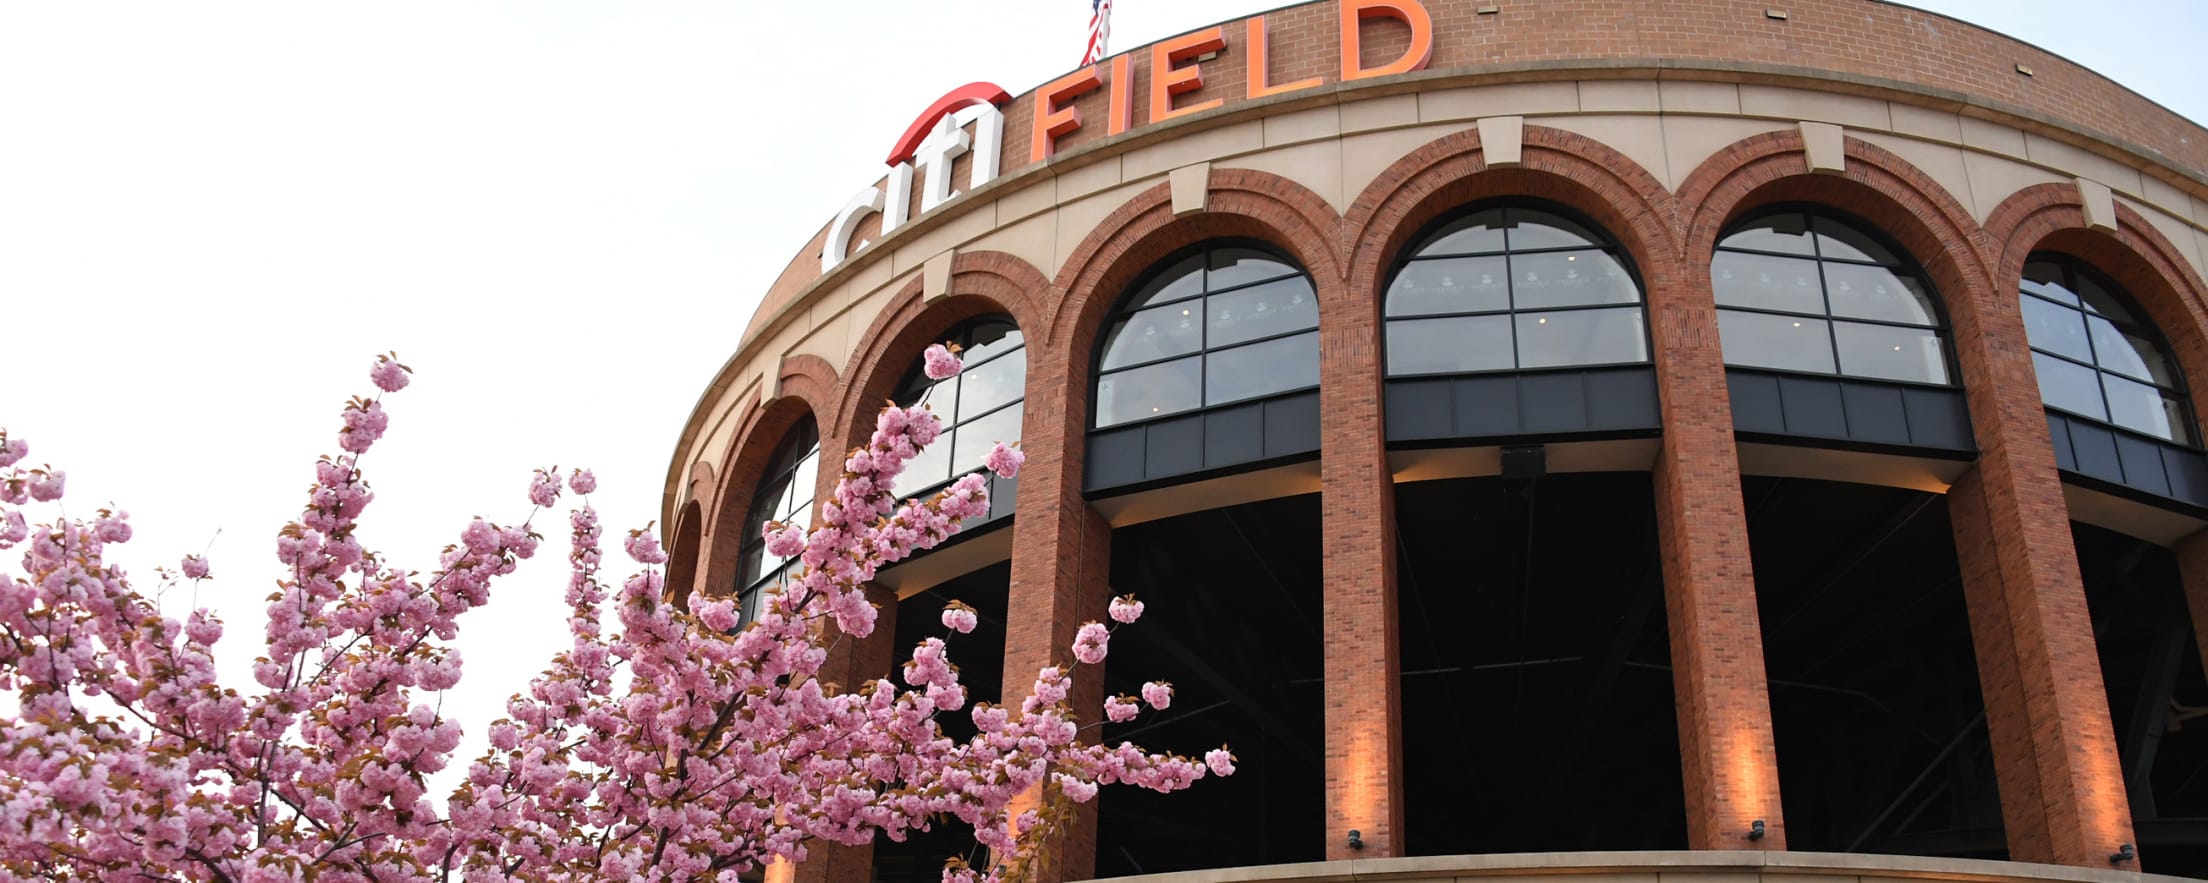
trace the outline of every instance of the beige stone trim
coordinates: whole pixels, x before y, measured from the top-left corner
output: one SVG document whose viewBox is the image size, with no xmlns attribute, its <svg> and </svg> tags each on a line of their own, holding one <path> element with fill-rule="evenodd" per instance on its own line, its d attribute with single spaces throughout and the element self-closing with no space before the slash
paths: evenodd
<svg viewBox="0 0 2208 883">
<path fill-rule="evenodd" d="M 2114 232 L 2118 226 L 2113 193 L 2107 185 L 2084 177 L 2075 178 L 2075 184 L 2079 192 L 2086 224 L 2089 228 L 2106 232 Z"/>
<path fill-rule="evenodd" d="M 1521 164 L 1523 143 L 1524 121 L 1522 116 L 1483 117 L 1477 121 L 1481 149 L 1485 163 L 1490 168 L 1514 167 Z"/>
<path fill-rule="evenodd" d="M 1205 211 L 1208 206 L 1208 183 L 1211 165 L 1208 161 L 1175 168 L 1169 174 L 1173 213 L 1177 216 Z"/>
<path fill-rule="evenodd" d="M 957 250 L 953 248 L 944 251 L 924 263 L 922 274 L 923 280 L 922 293 L 924 302 L 932 302 L 950 294 L 950 280 Z"/>
<path fill-rule="evenodd" d="M 1805 148 L 1809 169 L 1812 173 L 1829 174 L 1842 174 L 1845 168 L 1844 128 L 1830 123 L 1804 121 L 1799 123 L 1800 132 Z"/>
</svg>

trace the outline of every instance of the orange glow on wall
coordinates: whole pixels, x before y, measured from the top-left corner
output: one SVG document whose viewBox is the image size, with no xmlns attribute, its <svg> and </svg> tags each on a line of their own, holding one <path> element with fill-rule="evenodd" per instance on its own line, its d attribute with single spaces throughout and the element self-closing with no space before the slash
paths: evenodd
<svg viewBox="0 0 2208 883">
<path fill-rule="evenodd" d="M 1431 59 L 1433 44 L 1433 26 L 1429 13 L 1418 0 L 1340 0 L 1341 48 L 1341 80 L 1345 82 L 1361 79 L 1407 73 L 1425 68 Z M 1393 17 L 1411 28 L 1410 44 L 1403 55 L 1392 63 L 1372 68 L 1361 67 L 1361 28 L 1364 18 Z"/>
<path fill-rule="evenodd" d="M 1214 53 L 1224 49 L 1223 28 L 1216 26 L 1157 43 L 1152 50 L 1151 92 L 1148 121 L 1153 123 L 1222 106 L 1224 101 L 1219 98 L 1179 108 L 1172 106 L 1174 96 L 1201 88 L 1203 82 L 1200 63 L 1192 61 L 1184 67 L 1176 67 L 1179 63 L 1207 53 Z"/>
<path fill-rule="evenodd" d="M 1131 57 L 1124 53 L 1111 59 L 1110 93 L 1108 135 L 1116 135 L 1127 131 L 1132 124 L 1133 79 L 1131 73 Z"/>
<path fill-rule="evenodd" d="M 1055 152 L 1055 140 L 1081 127 L 1080 112 L 1074 107 L 1061 105 L 1102 86 L 1095 67 L 1091 65 L 1055 80 L 1039 89 L 1035 94 L 1031 162 L 1044 162 Z"/>
<path fill-rule="evenodd" d="M 1265 20 L 1261 15 L 1247 20 L 1247 77 L 1247 98 L 1254 99 L 1315 87 L 1323 83 L 1323 78 L 1314 77 L 1276 86 L 1270 84 L 1268 67 L 1269 49 Z"/>
</svg>

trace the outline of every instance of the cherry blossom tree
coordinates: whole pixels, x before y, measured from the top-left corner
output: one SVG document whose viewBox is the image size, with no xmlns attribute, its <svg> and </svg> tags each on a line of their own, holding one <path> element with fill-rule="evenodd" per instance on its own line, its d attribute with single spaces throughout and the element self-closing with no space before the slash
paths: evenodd
<svg viewBox="0 0 2208 883">
<path fill-rule="evenodd" d="M 987 507 L 983 476 L 971 473 L 930 498 L 898 502 L 890 487 L 905 463 L 941 431 L 926 406 L 884 409 L 866 446 L 853 451 L 814 528 L 768 524 L 769 548 L 803 564 L 748 624 L 731 596 L 672 603 L 660 567 L 668 558 L 648 530 L 630 531 L 621 546 L 642 569 L 613 588 L 606 584 L 592 473 L 538 470 L 527 487 L 532 519 L 571 492 L 582 500 L 568 515 L 570 642 L 488 728 L 489 748 L 450 795 L 431 797 L 429 779 L 452 763 L 463 726 L 439 713 L 436 695 L 459 681 L 458 621 L 542 542 L 530 519 L 514 526 L 473 519 L 427 572 L 408 569 L 357 542 L 356 529 L 373 498 L 361 461 L 388 428 L 382 398 L 409 385 L 405 367 L 383 355 L 370 374 L 381 394 L 345 405 L 337 455 L 319 460 L 304 511 L 275 538 L 282 580 L 266 601 L 265 648 L 249 688 L 218 683 L 214 655 L 225 625 L 203 607 L 181 622 L 166 617 L 106 555 L 132 535 L 125 512 L 32 525 L 29 513 L 64 496 L 65 472 L 27 464 L 28 443 L 0 430 L 0 549 L 22 548 L 20 572 L 0 567 L 0 871 L 29 879 L 278 881 L 732 879 L 775 858 L 801 861 L 813 844 L 861 844 L 961 819 L 993 858 L 978 869 L 947 861 L 946 880 L 1012 880 L 1030 876 L 1069 809 L 1115 782 L 1170 792 L 1234 766 L 1224 747 L 1197 758 L 1082 741 L 1068 667 L 1043 668 L 1018 707 L 969 702 L 940 636 L 921 641 L 899 674 L 844 690 L 819 679 L 832 632 L 864 637 L 877 625 L 862 588 L 882 568 L 939 543 Z M 1082 666 L 1102 663 L 1112 628 L 1136 621 L 1143 605 L 1122 597 L 1068 649 Z M 1095 711 L 1115 722 L 1169 704 L 1171 686 L 1156 681 Z M 963 742 L 944 737 L 937 720 L 945 714 L 968 714 L 979 732 Z M 213 580 L 209 561 L 190 555 L 163 582 Z M 959 371 L 956 353 L 937 346 L 924 359 L 931 378 Z M 941 615 L 947 634 L 974 628 L 974 611 L 954 603 Z M 1009 477 L 1021 466 L 1021 453 L 998 444 L 987 467 Z"/>
</svg>

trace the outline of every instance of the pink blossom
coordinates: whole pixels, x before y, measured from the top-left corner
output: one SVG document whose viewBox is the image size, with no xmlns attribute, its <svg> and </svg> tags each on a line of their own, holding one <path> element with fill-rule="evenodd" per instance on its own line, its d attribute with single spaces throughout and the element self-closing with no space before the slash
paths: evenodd
<svg viewBox="0 0 2208 883">
<path fill-rule="evenodd" d="M 923 356 L 925 375 L 932 380 L 942 380 L 958 374 L 962 368 L 962 362 L 952 351 L 942 344 L 935 344 L 927 348 Z"/>
<path fill-rule="evenodd" d="M 942 611 L 941 619 L 943 626 L 961 634 L 971 633 L 978 623 L 978 615 L 974 609 L 960 602 L 954 601 Z"/>
<path fill-rule="evenodd" d="M 984 463 L 989 470 L 1001 476 L 1008 478 L 1016 477 L 1025 460 L 1025 454 L 1015 447 L 1009 447 L 1001 441 L 995 444 L 986 456 Z"/>
<path fill-rule="evenodd" d="M 377 356 L 377 361 L 371 372 L 371 379 L 378 388 L 385 392 L 397 392 L 405 388 L 410 381 L 409 374 L 411 369 L 397 362 L 391 354 Z"/>
<path fill-rule="evenodd" d="M 27 490 L 31 499 L 42 502 L 49 502 L 63 497 L 66 474 L 60 470 L 33 470 L 27 483 Z"/>
<path fill-rule="evenodd" d="M 1109 617 L 1116 622 L 1124 624 L 1132 624 L 1142 615 L 1145 605 L 1130 594 L 1117 597 L 1110 602 L 1108 609 Z"/>
<path fill-rule="evenodd" d="M 1205 764 L 1214 774 L 1221 776 L 1231 776 L 1235 771 L 1233 755 L 1224 747 L 1207 751 L 1204 758 Z"/>
<path fill-rule="evenodd" d="M 1072 649 L 1077 660 L 1085 664 L 1099 664 L 1106 658 L 1109 631 L 1102 623 L 1088 622 L 1078 629 Z"/>
<path fill-rule="evenodd" d="M 1144 684 L 1141 691 L 1144 700 L 1153 708 L 1159 710 L 1167 709 L 1171 703 L 1174 691 L 1172 686 L 1169 682 L 1161 681 L 1152 681 Z"/>
<path fill-rule="evenodd" d="M 6 468 L 12 466 L 26 456 L 30 450 L 27 440 L 20 438 L 8 439 L 4 431 L 0 431 L 0 468 Z"/>
<path fill-rule="evenodd" d="M 211 571 L 209 563 L 204 557 L 197 555 L 187 555 L 181 561 L 181 571 L 187 579 L 204 579 L 208 577 Z"/>
<path fill-rule="evenodd" d="M 556 504 L 560 492 L 561 480 L 555 469 L 551 471 L 540 469 L 534 472 L 528 494 L 532 503 L 541 508 L 549 508 Z"/>
<path fill-rule="evenodd" d="M 1130 698 L 1121 694 L 1105 698 L 1104 710 L 1108 719 L 1116 723 L 1121 723 L 1134 719 L 1140 713 L 1140 706 Z"/>
<path fill-rule="evenodd" d="M 767 552 L 779 558 L 788 558 L 796 556 L 805 549 L 806 533 L 802 528 L 792 525 L 785 526 L 775 522 L 769 522 L 764 528 L 764 536 Z"/>
<path fill-rule="evenodd" d="M 578 494 L 586 495 L 594 492 L 596 488 L 596 481 L 594 473 L 590 470 L 577 468 L 573 471 L 569 480 L 569 486 Z"/>
</svg>

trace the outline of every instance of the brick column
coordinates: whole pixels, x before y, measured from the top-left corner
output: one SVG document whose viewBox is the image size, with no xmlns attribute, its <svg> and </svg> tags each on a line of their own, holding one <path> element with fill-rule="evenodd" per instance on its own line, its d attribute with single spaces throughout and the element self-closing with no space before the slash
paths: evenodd
<svg viewBox="0 0 2208 883">
<path fill-rule="evenodd" d="M 1757 601 L 1729 399 L 1706 263 L 1670 276 L 1685 279 L 1684 285 L 1666 285 L 1661 267 L 1649 275 L 1649 301 L 1664 430 L 1654 478 L 1690 849 L 1784 849 L 1786 844 Z M 1767 833 L 1760 841 L 1746 839 L 1755 820 L 1763 820 Z"/>
<path fill-rule="evenodd" d="M 888 675 L 903 649 L 896 646 L 895 633 L 899 601 L 893 591 L 870 583 L 866 588 L 867 597 L 879 610 L 875 630 L 865 639 L 857 639 L 839 633 L 832 623 L 825 626 L 831 635 L 831 650 L 819 676 L 821 680 L 848 691 L 861 682 Z M 794 867 L 794 874 L 784 883 L 839 883 L 845 881 L 869 879 L 872 874 L 873 848 L 871 844 L 856 846 L 820 842 L 809 845 L 807 860 Z"/>
<path fill-rule="evenodd" d="M 1087 504 L 1081 492 L 1085 446 L 1085 390 L 1070 390 L 1065 354 L 1044 352 L 1031 337 L 1022 449 L 1028 458 L 1018 481 L 1004 660 L 1004 701 L 1015 707 L 1030 694 L 1035 673 L 1047 665 L 1072 666 L 1071 643 L 1080 624 L 1105 619 L 1109 590 L 1110 525 Z M 1096 840 L 1095 801 L 1081 806 L 1065 837 L 1046 858 L 1042 882 L 1089 879 L 1093 875 Z M 1094 720 L 1102 713 L 1103 673 L 1093 667 L 1077 667 L 1070 700 L 1082 720 Z"/>
<path fill-rule="evenodd" d="M 1393 482 L 1388 466 L 1382 409 L 1381 339 L 1375 299 L 1327 296 L 1328 290 L 1359 290 L 1314 279 L 1321 289 L 1321 488 L 1324 516 L 1322 581 L 1323 657 L 1327 684 L 1324 724 L 1326 859 L 1404 855 L 1401 700 Z M 1359 830 L 1365 849 L 1353 852 L 1346 843 L 1349 830 Z"/>
<path fill-rule="evenodd" d="M 2133 842 L 2128 802 L 2062 489 L 2016 297 L 1965 291 L 1949 295 L 1957 352 L 1980 456 L 1976 465 L 1948 491 L 1950 517 L 1960 564 L 2011 860 L 2103 867 L 2120 844 Z"/>
</svg>

